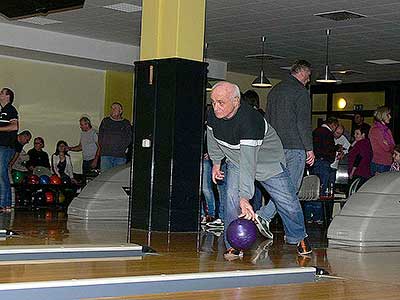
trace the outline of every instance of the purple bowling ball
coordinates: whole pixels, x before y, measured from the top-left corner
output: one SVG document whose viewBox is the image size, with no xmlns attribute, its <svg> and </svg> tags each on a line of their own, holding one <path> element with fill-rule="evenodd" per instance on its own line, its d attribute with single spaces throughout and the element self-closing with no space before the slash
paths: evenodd
<svg viewBox="0 0 400 300">
<path fill-rule="evenodd" d="M 253 221 L 245 219 L 239 219 L 241 218 L 235 220 L 230 223 L 227 229 L 227 238 L 232 247 L 239 250 L 244 250 L 249 249 L 253 245 L 256 240 L 257 236 L 257 230 L 256 226 Z"/>
</svg>

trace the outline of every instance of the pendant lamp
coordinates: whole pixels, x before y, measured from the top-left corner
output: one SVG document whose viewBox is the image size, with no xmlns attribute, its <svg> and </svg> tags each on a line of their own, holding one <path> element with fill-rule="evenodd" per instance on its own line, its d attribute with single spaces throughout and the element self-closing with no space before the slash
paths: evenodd
<svg viewBox="0 0 400 300">
<path fill-rule="evenodd" d="M 334 75 L 330 72 L 329 65 L 329 38 L 331 30 L 327 28 L 326 33 L 326 63 L 324 68 L 323 75 L 322 77 L 316 80 L 316 82 L 321 83 L 339 83 L 340 81 L 336 79 Z"/>
<path fill-rule="evenodd" d="M 265 77 L 263 68 L 264 54 L 264 50 L 266 37 L 264 35 L 262 38 L 262 49 L 261 66 L 260 75 L 252 82 L 252 86 L 254 87 L 261 88 L 268 88 L 272 87 L 272 85 L 270 81 Z"/>
</svg>

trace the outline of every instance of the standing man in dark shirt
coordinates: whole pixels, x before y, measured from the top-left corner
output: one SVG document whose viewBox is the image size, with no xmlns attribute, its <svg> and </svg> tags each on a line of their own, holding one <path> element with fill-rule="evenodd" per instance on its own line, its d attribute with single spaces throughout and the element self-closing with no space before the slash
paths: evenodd
<svg viewBox="0 0 400 300">
<path fill-rule="evenodd" d="M 313 169 L 313 174 L 317 175 L 320 179 L 321 183 L 321 190 L 320 192 L 322 196 L 328 196 L 330 185 L 329 179 L 330 177 L 330 173 L 332 172 L 331 165 L 335 160 L 336 156 L 336 147 L 334 139 L 334 133 L 339 125 L 337 118 L 333 117 L 329 117 L 322 126 L 315 129 L 312 134 L 313 136 L 313 144 L 315 155 L 315 163 Z"/>
<path fill-rule="evenodd" d="M 98 142 L 99 144 L 98 150 L 101 155 L 101 170 L 103 171 L 126 163 L 126 151 L 132 139 L 132 131 L 130 122 L 122 117 L 123 109 L 122 105 L 118 102 L 114 102 L 111 107 L 110 115 L 102 120 L 99 130 Z"/>
<path fill-rule="evenodd" d="M 0 109 L 1 107 L 0 116 L 0 210 L 9 210 L 11 207 L 12 196 L 8 170 L 10 161 L 14 154 L 15 150 L 15 146 L 19 124 L 18 121 L 18 112 L 12 104 L 14 100 L 14 92 L 8 88 L 3 88 L 0 93 Z"/>
</svg>

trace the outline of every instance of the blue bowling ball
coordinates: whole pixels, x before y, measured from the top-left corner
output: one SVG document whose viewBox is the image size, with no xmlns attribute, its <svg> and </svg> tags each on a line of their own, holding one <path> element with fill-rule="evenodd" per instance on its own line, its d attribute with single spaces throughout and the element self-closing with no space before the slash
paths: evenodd
<svg viewBox="0 0 400 300">
<path fill-rule="evenodd" d="M 42 184 L 49 184 L 50 182 L 50 177 L 46 175 L 41 175 L 39 178 L 39 183 Z"/>
</svg>

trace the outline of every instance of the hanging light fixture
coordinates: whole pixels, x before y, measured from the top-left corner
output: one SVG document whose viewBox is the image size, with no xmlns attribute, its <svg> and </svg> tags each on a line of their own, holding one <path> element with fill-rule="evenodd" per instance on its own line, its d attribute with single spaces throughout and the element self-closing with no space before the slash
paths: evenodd
<svg viewBox="0 0 400 300">
<path fill-rule="evenodd" d="M 336 79 L 332 73 L 330 72 L 329 65 L 329 38 L 331 30 L 327 28 L 326 33 L 326 63 L 324 69 L 323 77 L 320 78 L 316 80 L 316 82 L 321 83 L 339 83 L 340 81 Z"/>
<path fill-rule="evenodd" d="M 207 76 L 206 91 L 207 92 L 211 92 L 212 90 L 212 84 L 208 81 L 208 77 Z M 207 57 L 208 43 L 205 43 L 204 56 L 204 62 L 206 61 Z"/>
<path fill-rule="evenodd" d="M 262 38 L 262 49 L 261 66 L 260 75 L 252 82 L 252 86 L 254 87 L 261 88 L 268 88 L 272 87 L 272 85 L 270 81 L 265 77 L 263 68 L 264 54 L 264 50 L 266 38 L 264 35 Z"/>
</svg>

